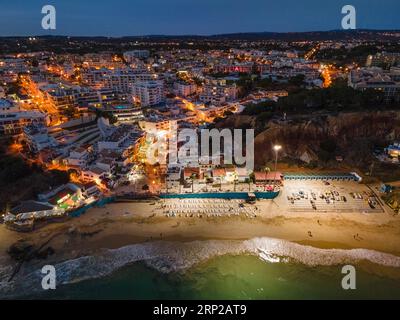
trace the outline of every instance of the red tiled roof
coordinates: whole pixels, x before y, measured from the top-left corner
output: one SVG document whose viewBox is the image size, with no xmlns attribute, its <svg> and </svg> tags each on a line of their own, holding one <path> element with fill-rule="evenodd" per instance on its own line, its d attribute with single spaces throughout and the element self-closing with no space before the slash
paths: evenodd
<svg viewBox="0 0 400 320">
<path fill-rule="evenodd" d="M 200 168 L 189 167 L 185 167 L 187 168 L 184 168 L 184 178 L 188 178 L 192 176 L 192 174 L 194 174 L 198 177 L 200 173 Z"/>
<path fill-rule="evenodd" d="M 215 177 L 222 177 L 226 175 L 226 172 L 224 168 L 216 168 L 218 169 L 213 169 L 212 172 L 212 176 Z"/>
<path fill-rule="evenodd" d="M 68 195 L 71 196 L 76 193 L 75 192 L 75 191 L 68 187 L 65 188 L 61 190 L 48 200 L 49 203 L 53 205 L 56 205 L 58 200 L 61 199 L 62 199 Z"/>
<path fill-rule="evenodd" d="M 263 181 L 274 180 L 281 181 L 282 179 L 282 173 L 280 172 L 269 172 L 255 171 L 254 173 L 256 182 L 257 181 Z"/>
</svg>

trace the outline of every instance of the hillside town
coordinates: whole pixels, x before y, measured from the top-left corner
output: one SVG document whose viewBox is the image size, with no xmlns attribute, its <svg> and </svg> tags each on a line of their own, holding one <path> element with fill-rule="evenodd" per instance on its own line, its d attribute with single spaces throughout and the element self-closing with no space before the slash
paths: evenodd
<svg viewBox="0 0 400 320">
<path fill-rule="evenodd" d="M 107 300 L 122 300 L 129 311 L 146 319 L 215 318 L 254 319 L 261 314 L 286 311 L 276 306 L 277 300 L 400 300 L 400 19 L 399 0 L 331 1 L 239 1 L 125 0 L 103 1 L 55 0 L 43 2 L 20 0 L 0 3 L 0 300 L 13 302 L 10 310 L 32 312 L 32 308 L 16 308 L 14 301 L 91 301 L 90 314 L 107 308 Z M 76 308 L 58 309 L 76 314 Z M 91 307 L 98 299 L 101 308 Z"/>
<path fill-rule="evenodd" d="M 116 197 L 128 198 L 153 197 L 168 195 L 239 192 L 254 193 L 270 193 L 272 198 L 276 196 L 289 175 L 277 170 L 279 150 L 284 147 L 276 140 L 273 153 L 277 159 L 268 167 L 257 165 L 253 172 L 235 164 L 217 165 L 211 160 L 205 163 L 196 162 L 174 165 L 147 162 L 147 149 L 158 140 L 157 136 L 175 126 L 180 130 L 189 129 L 215 128 L 226 119 L 256 110 L 256 114 L 267 115 L 273 107 L 291 96 L 293 91 L 304 90 L 308 91 L 323 90 L 340 82 L 359 92 L 376 92 L 382 95 L 382 103 L 397 104 L 400 99 L 400 54 L 382 51 L 368 55 L 366 60 L 341 64 L 331 58 L 319 57 L 317 53 L 335 50 L 349 50 L 366 45 L 362 40 L 312 42 L 314 41 L 283 42 L 275 49 L 252 48 L 252 43 L 238 47 L 233 42 L 228 49 L 157 48 L 152 44 L 132 43 L 141 48 L 123 51 L 108 50 L 92 53 L 57 53 L 50 51 L 28 51 L 0 55 L 0 134 L 11 141 L 6 152 L 46 171 L 56 170 L 64 172 L 67 176 L 65 183 L 42 190 L 30 199 L 20 199 L 19 203 L 6 203 L 3 221 L 16 229 L 32 229 L 35 221 L 61 219 L 82 209 Z M 399 141 L 394 138 L 390 145 L 376 156 L 380 161 L 398 163 L 400 154 Z M 19 40 L 25 48 L 46 40 L 31 37 Z M 291 112 L 284 110 L 274 115 L 278 121 L 286 122 Z M 339 179 L 362 179 L 356 173 Z M 343 162 L 343 155 L 338 154 L 335 161 Z M 212 155 L 220 159 L 223 153 Z"/>
</svg>

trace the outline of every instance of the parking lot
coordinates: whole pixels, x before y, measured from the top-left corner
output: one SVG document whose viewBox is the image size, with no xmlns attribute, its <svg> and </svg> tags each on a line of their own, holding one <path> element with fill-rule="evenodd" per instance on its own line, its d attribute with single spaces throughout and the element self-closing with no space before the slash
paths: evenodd
<svg viewBox="0 0 400 320">
<path fill-rule="evenodd" d="M 379 200 L 367 186 L 354 181 L 317 180 L 286 180 L 282 189 L 281 194 L 277 202 L 284 206 L 287 206 L 288 210 L 295 211 L 307 211 L 314 210 L 320 212 L 350 212 L 373 213 L 379 213 L 384 211 Z"/>
</svg>

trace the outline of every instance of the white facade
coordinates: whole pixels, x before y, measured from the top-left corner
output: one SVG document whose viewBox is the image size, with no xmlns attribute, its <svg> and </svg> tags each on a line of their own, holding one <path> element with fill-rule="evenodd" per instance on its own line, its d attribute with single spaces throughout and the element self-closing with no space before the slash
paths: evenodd
<svg viewBox="0 0 400 320">
<path fill-rule="evenodd" d="M 135 102 L 138 102 L 143 107 L 156 105 L 162 103 L 164 100 L 164 86 L 163 81 L 158 80 L 156 81 L 147 81 L 135 83 L 132 87 L 132 94 Z"/>
<path fill-rule="evenodd" d="M 353 70 L 349 73 L 348 80 L 348 85 L 353 88 L 357 90 L 375 89 L 384 93 L 384 96 L 386 100 L 394 99 L 399 102 L 400 98 L 400 69 L 396 68 L 391 68 L 389 72 L 377 67 L 372 67 L 370 68 L 362 68 L 358 70 Z"/>
<path fill-rule="evenodd" d="M 134 50 L 130 51 L 124 52 L 123 56 L 125 60 L 129 63 L 136 62 L 134 61 L 138 58 L 148 58 L 150 53 L 149 52 L 148 50 Z"/>
<path fill-rule="evenodd" d="M 88 182 L 94 182 L 99 185 L 101 184 L 102 179 L 110 175 L 110 172 L 106 170 L 100 168 L 96 166 L 92 166 L 90 169 L 82 171 L 81 173 L 81 177 L 83 181 Z"/>
<path fill-rule="evenodd" d="M 31 151 L 37 153 L 44 149 L 49 147 L 53 147 L 57 145 L 57 141 L 51 136 L 48 133 L 47 127 L 42 124 L 30 124 L 23 129 L 23 138 L 26 143 Z"/>
<path fill-rule="evenodd" d="M 173 129 L 171 128 L 177 128 L 177 122 L 174 120 L 161 120 L 159 121 L 139 121 L 139 125 L 142 130 L 147 132 L 150 133 L 155 134 L 159 133 L 163 131 L 169 131 Z"/>
<path fill-rule="evenodd" d="M 199 97 L 199 100 L 204 103 L 211 103 L 220 104 L 226 102 L 235 100 L 237 97 L 237 88 L 235 84 L 231 85 L 227 85 L 223 82 L 219 83 L 211 82 L 204 85 L 201 93 Z"/>
<path fill-rule="evenodd" d="M 104 110 L 111 112 L 112 115 L 116 118 L 118 123 L 135 123 L 143 119 L 144 117 L 142 110 L 132 105 L 118 105 Z"/>
<path fill-rule="evenodd" d="M 167 189 L 170 189 L 179 188 L 180 184 L 181 176 L 181 172 L 182 172 L 180 167 L 172 167 L 168 168 L 166 176 L 166 185 Z"/>
<path fill-rule="evenodd" d="M 18 134 L 22 132 L 23 128 L 33 122 L 38 123 L 46 123 L 46 114 L 36 111 L 26 111 L 21 109 L 10 101 L 5 99 L 0 99 L 0 134 Z"/>
<path fill-rule="evenodd" d="M 76 166 L 82 168 L 84 168 L 87 164 L 89 154 L 87 149 L 83 147 L 71 150 L 68 158 L 66 158 L 68 165 L 72 166 Z"/>
<path fill-rule="evenodd" d="M 175 94 L 179 96 L 186 97 L 193 94 L 197 92 L 197 86 L 198 85 L 194 84 L 183 83 L 178 82 L 174 84 L 174 90 Z"/>
</svg>

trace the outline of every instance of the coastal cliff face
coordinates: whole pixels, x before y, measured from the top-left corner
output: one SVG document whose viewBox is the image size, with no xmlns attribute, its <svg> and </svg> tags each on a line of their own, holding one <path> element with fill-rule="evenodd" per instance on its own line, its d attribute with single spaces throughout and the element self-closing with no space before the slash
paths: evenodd
<svg viewBox="0 0 400 320">
<path fill-rule="evenodd" d="M 375 146 L 385 146 L 390 142 L 400 139 L 400 111 L 378 111 L 374 112 L 342 113 L 335 115 L 310 115 L 284 121 L 270 120 L 261 127 L 256 128 L 258 133 L 255 138 L 255 158 L 256 165 L 263 165 L 274 158 L 272 148 L 273 144 L 280 144 L 284 147 L 280 153 L 280 158 L 284 157 L 309 163 L 315 161 L 319 164 L 324 164 L 335 161 L 336 156 L 343 156 L 343 161 L 351 165 L 363 165 L 372 159 L 372 152 Z M 254 117 L 244 116 L 233 116 L 237 119 L 226 119 L 221 127 L 239 128 L 244 127 L 254 127 L 256 121 Z"/>
</svg>

